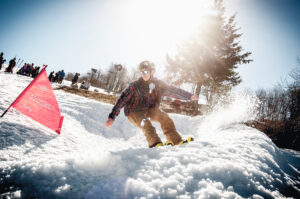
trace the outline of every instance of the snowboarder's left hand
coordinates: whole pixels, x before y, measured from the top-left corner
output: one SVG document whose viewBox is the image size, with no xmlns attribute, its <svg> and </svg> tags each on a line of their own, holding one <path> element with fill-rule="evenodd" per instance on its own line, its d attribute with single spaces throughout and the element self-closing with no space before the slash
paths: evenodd
<svg viewBox="0 0 300 199">
<path fill-rule="evenodd" d="M 192 97 L 191 95 L 191 100 L 196 101 L 194 100 L 199 100 L 199 97 L 195 95 L 193 95 Z"/>
<path fill-rule="evenodd" d="M 106 121 L 105 125 L 108 129 L 112 124 L 114 121 L 114 120 L 110 118 Z"/>
</svg>

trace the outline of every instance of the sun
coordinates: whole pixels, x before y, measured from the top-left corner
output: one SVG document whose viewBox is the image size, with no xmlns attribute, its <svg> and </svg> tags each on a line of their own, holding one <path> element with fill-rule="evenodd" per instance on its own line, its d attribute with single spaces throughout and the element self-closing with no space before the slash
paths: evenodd
<svg viewBox="0 0 300 199">
<path fill-rule="evenodd" d="M 124 5 L 127 11 L 125 20 L 128 25 L 128 29 L 131 33 L 137 43 L 144 44 L 146 43 L 148 47 L 156 49 L 163 49 L 167 51 L 175 46 L 193 32 L 195 28 L 201 24 L 203 14 L 207 7 L 207 1 L 201 0 L 132 0 L 125 4 Z"/>
</svg>

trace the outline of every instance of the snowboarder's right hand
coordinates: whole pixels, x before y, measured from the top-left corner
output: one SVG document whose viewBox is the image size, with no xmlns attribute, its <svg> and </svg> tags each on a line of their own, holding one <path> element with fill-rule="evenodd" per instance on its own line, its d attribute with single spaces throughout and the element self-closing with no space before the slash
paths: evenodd
<svg viewBox="0 0 300 199">
<path fill-rule="evenodd" d="M 108 129 L 112 124 L 114 121 L 114 120 L 110 118 L 106 121 L 105 125 Z"/>
<path fill-rule="evenodd" d="M 191 100 L 194 101 L 200 100 L 198 99 L 200 98 L 196 95 L 192 95 L 194 96 L 191 96 Z"/>
</svg>

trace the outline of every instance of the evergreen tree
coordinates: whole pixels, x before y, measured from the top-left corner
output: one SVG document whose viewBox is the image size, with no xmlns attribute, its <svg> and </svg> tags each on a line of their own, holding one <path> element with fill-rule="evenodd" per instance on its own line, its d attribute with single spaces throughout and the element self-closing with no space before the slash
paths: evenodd
<svg viewBox="0 0 300 199">
<path fill-rule="evenodd" d="M 217 94 L 221 92 L 230 90 L 234 86 L 238 85 L 241 81 L 239 74 L 235 70 L 239 64 L 249 63 L 251 60 L 246 58 L 252 53 L 248 52 L 243 53 L 243 49 L 238 40 L 242 35 L 238 33 L 239 29 L 236 26 L 235 21 L 236 15 L 231 16 L 227 21 L 224 15 L 225 9 L 223 5 L 223 0 L 215 0 L 211 8 L 216 12 L 210 12 L 205 18 L 205 22 L 197 30 L 194 35 L 193 35 L 180 46 L 178 54 L 173 58 L 168 55 L 166 57 L 166 69 L 168 73 L 168 79 L 172 81 L 173 84 L 178 85 L 185 83 L 191 83 L 195 89 L 193 94 L 200 95 L 202 87 L 205 86 L 206 90 L 209 95 L 207 95 L 208 101 L 212 102 L 213 94 Z"/>
</svg>

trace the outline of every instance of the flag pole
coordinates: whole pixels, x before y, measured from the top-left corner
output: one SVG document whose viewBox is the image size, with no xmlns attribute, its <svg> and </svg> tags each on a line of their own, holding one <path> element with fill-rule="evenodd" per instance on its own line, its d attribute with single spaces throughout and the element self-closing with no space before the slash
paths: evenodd
<svg viewBox="0 0 300 199">
<path fill-rule="evenodd" d="M 7 108 L 1 116 L 1 118 L 5 115 L 11 106 L 8 108 Z"/>
<path fill-rule="evenodd" d="M 17 97 L 14 101 L 3 113 L 0 117 L 2 118 L 8 111 L 11 107 L 16 101 L 24 92 L 25 94 L 25 92 L 30 86 L 37 78 L 41 73 L 42 75 L 42 71 L 46 69 L 47 67 L 47 65 L 43 65 L 43 68 L 40 72 L 35 78 L 23 91 L 19 96 L 19 97 Z"/>
</svg>

